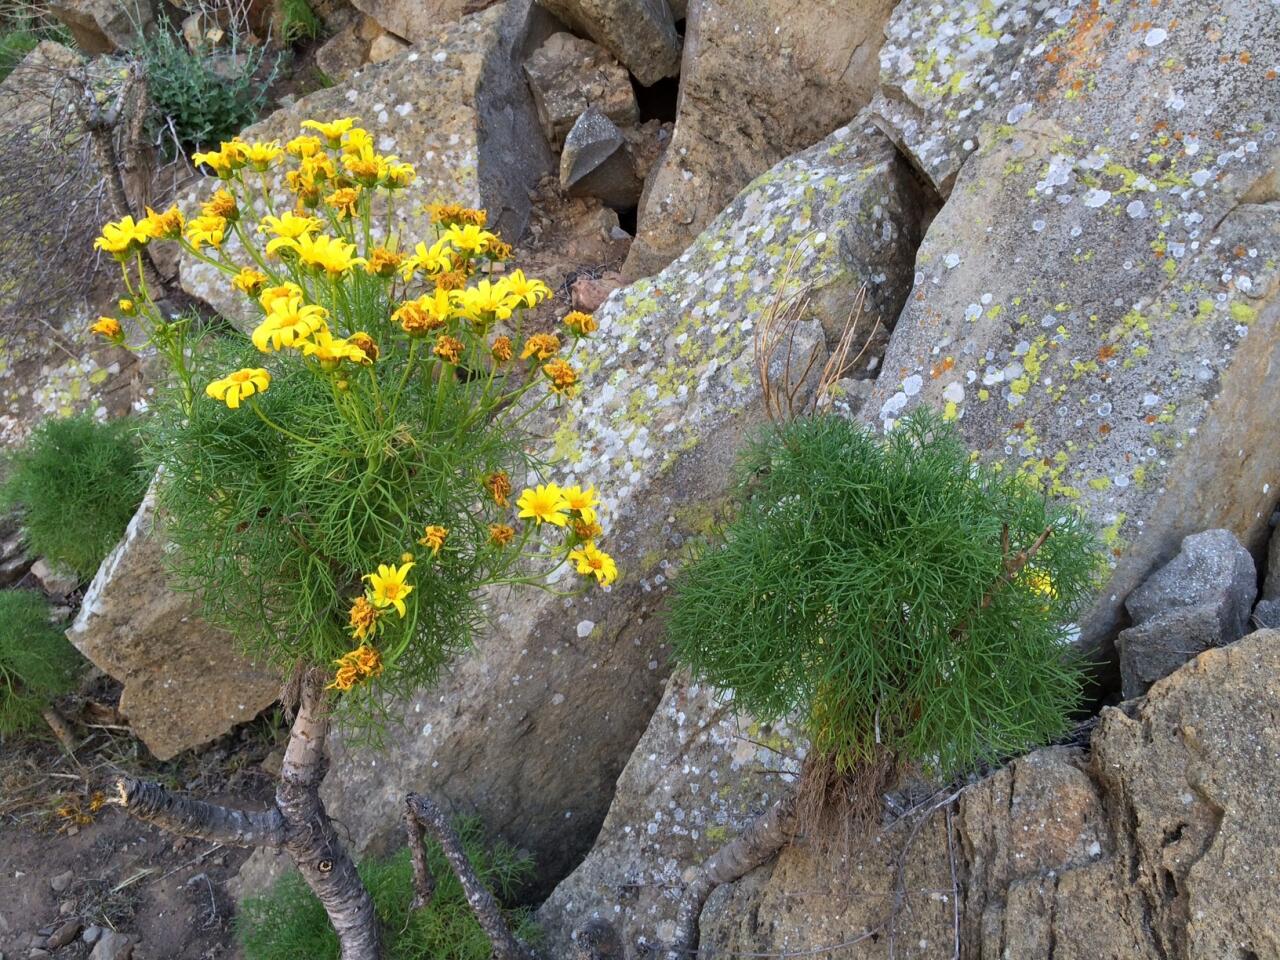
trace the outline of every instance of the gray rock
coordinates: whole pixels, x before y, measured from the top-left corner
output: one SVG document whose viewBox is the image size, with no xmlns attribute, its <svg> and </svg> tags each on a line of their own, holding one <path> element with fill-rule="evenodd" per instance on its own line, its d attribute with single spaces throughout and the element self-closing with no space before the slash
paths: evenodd
<svg viewBox="0 0 1280 960">
<path fill-rule="evenodd" d="M 1260 551 L 1280 488 L 1280 446 L 1274 442 L 1280 391 L 1265 387 L 1280 343 L 1280 233 L 1275 230 L 1278 116 L 1256 93 L 1280 52 L 1268 5 L 1245 0 L 1231 17 L 1202 4 L 1108 10 L 1011 0 L 1000 5 L 903 0 L 894 10 L 881 56 L 883 98 L 873 106 L 879 122 L 947 201 L 931 224 L 916 259 L 917 283 L 900 318 L 864 418 L 885 427 L 919 404 L 953 416 L 962 439 L 982 460 L 1023 476 L 1051 495 L 1073 501 L 1097 525 L 1109 555 L 1111 574 L 1080 622 L 1080 645 L 1102 657 L 1123 622 L 1122 602 L 1191 532 L 1226 527 L 1252 552 Z"/>
<path fill-rule="evenodd" d="M 356 112 L 354 105 L 367 104 L 361 118 L 379 149 L 415 165 L 419 179 L 395 201 L 395 226 L 405 241 L 434 236 L 424 204 L 441 199 L 489 210 L 491 227 L 512 243 L 518 239 L 526 224 L 530 207 L 529 191 L 551 168 L 551 155 L 541 137 L 529 134 L 537 129 L 536 113 L 519 65 L 525 44 L 541 35 L 546 14 L 527 0 L 508 0 L 455 23 L 435 28 L 418 38 L 419 50 L 367 68 L 343 83 L 309 94 L 243 131 L 245 140 L 288 140 L 299 134 L 302 119 L 345 116 Z M 257 323 L 250 303 L 231 286 L 219 271 L 185 255 L 181 264 L 182 288 L 244 327 Z M 181 205 L 189 211 L 217 185 L 209 178 L 189 192 Z M 272 189 L 275 196 L 284 195 L 283 172 L 276 168 Z M 244 255 L 234 237 L 223 248 L 234 259 Z M 375 236 L 383 236 L 384 215 L 375 213 Z"/>
<path fill-rule="evenodd" d="M 1259 629 L 1280 629 L 1280 599 L 1261 600 L 1254 609 L 1252 616 L 1252 623 Z"/>
<path fill-rule="evenodd" d="M 557 32 L 551 36 L 525 60 L 524 67 L 544 135 L 554 150 L 559 150 L 578 117 L 591 106 L 621 126 L 635 125 L 639 119 L 638 105 L 627 71 L 605 50 L 596 44 L 565 32 Z"/>
<path fill-rule="evenodd" d="M 50 879 L 50 887 L 56 893 L 63 893 L 69 888 L 74 879 L 74 875 L 73 871 L 68 870 L 59 873 Z"/>
<path fill-rule="evenodd" d="M 633 207 L 639 197 L 642 185 L 636 174 L 626 141 L 621 132 L 605 114 L 592 106 L 579 117 L 565 140 L 560 166 L 560 183 L 571 196 L 595 197 L 607 205 L 617 208 Z"/>
<path fill-rule="evenodd" d="M 665 77 L 674 76 L 680 72 L 681 44 L 667 0 L 539 0 L 540 4 L 577 32 L 590 38 L 605 48 L 635 75 L 641 85 L 648 86 Z"/>
<path fill-rule="evenodd" d="M 94 944 L 101 936 L 104 930 L 100 926 L 94 925 L 90 925 L 86 927 L 81 935 L 82 942 L 89 944 Z"/>
<path fill-rule="evenodd" d="M 155 15 L 152 0 L 56 0 L 48 5 L 48 11 L 66 26 L 81 49 L 90 54 L 102 54 L 131 49 L 152 25 Z"/>
<path fill-rule="evenodd" d="M 52 597 L 60 599 L 69 596 L 79 585 L 79 578 L 77 574 L 70 570 L 52 563 L 44 558 L 39 558 L 31 567 L 31 573 L 40 584 L 44 591 Z"/>
<path fill-rule="evenodd" d="M 689 7 L 676 123 L 670 146 L 647 180 L 638 215 L 637 235 L 623 272 L 629 279 L 652 274 L 679 255 L 749 181 L 792 153 L 805 149 L 854 117 L 874 94 L 878 67 L 876 55 L 893 0 L 693 0 Z"/>
<path fill-rule="evenodd" d="M 1280 600 L 1280 536 L 1274 528 L 1271 533 L 1268 548 L 1265 575 L 1261 595 L 1262 600 Z"/>
<path fill-rule="evenodd" d="M 1218 611 L 1212 604 L 1205 603 L 1195 606 L 1176 606 L 1133 627 L 1121 631 L 1116 640 L 1122 680 L 1122 695 L 1126 700 L 1145 694 L 1151 685 L 1206 650 L 1222 644 L 1222 626 Z"/>
<path fill-rule="evenodd" d="M 1125 606 L 1135 623 L 1140 625 L 1159 619 L 1177 608 L 1209 606 L 1218 622 L 1218 645 L 1230 643 L 1245 635 L 1256 592 L 1256 571 L 1252 557 L 1231 532 L 1217 528 L 1185 537 L 1177 555 L 1168 563 L 1154 572 L 1125 599 Z"/>
<path fill-rule="evenodd" d="M 88 589 L 78 615 L 66 634 L 73 644 L 98 667 L 125 685 L 119 707 L 133 730 L 159 760 L 219 737 L 237 724 L 251 719 L 278 697 L 281 680 L 271 672 L 258 669 L 238 653 L 234 637 L 200 620 L 198 598 L 157 586 L 166 583 L 165 543 L 155 530 L 154 491 L 149 491 L 128 527 L 121 543 L 108 555 Z"/>
<path fill-rule="evenodd" d="M 130 960 L 133 954 L 134 944 L 129 937 L 112 930 L 104 929 L 89 956 L 89 960 Z"/>
</svg>

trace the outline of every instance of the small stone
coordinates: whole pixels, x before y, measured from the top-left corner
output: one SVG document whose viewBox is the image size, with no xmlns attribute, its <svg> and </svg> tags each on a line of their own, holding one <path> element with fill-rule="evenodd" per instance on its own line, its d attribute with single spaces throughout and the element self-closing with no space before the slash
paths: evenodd
<svg viewBox="0 0 1280 960">
<path fill-rule="evenodd" d="M 47 944 L 49 950 L 56 950 L 72 942 L 80 932 L 82 925 L 80 919 L 76 918 L 64 922 L 49 938 Z"/>
<path fill-rule="evenodd" d="M 69 888 L 74 879 L 74 873 L 70 870 L 59 873 L 50 879 L 50 886 L 55 893 L 63 893 Z"/>
<path fill-rule="evenodd" d="M 43 557 L 35 561 L 31 568 L 31 573 L 39 582 L 44 591 L 55 599 L 63 599 L 72 593 L 79 584 L 79 577 L 73 572 L 52 563 Z"/>
<path fill-rule="evenodd" d="M 370 43 L 367 57 L 369 62 L 375 64 L 387 61 L 407 50 L 409 46 L 405 41 L 388 33 L 384 33 L 377 37 Z"/>
<path fill-rule="evenodd" d="M 581 113 L 565 140 L 560 167 L 560 182 L 571 196 L 595 197 L 611 207 L 622 208 L 634 206 L 639 198 L 642 185 L 637 176 L 625 139 L 615 124 L 599 110 L 592 107 Z"/>
<path fill-rule="evenodd" d="M 129 937 L 112 930 L 104 929 L 90 955 L 89 960 L 130 960 L 133 952 L 133 943 Z"/>
<path fill-rule="evenodd" d="M 614 271 L 597 278 L 583 276 L 576 279 L 571 286 L 572 305 L 575 310 L 592 313 L 600 307 L 612 292 L 622 286 L 622 277 Z"/>
<path fill-rule="evenodd" d="M 86 927 L 81 935 L 82 942 L 89 944 L 93 944 L 97 942 L 104 929 L 96 925 L 91 925 Z"/>
<path fill-rule="evenodd" d="M 59 905 L 59 915 L 65 917 L 69 916 L 75 912 L 77 907 L 77 901 L 74 899 L 68 899 L 63 901 Z"/>
</svg>

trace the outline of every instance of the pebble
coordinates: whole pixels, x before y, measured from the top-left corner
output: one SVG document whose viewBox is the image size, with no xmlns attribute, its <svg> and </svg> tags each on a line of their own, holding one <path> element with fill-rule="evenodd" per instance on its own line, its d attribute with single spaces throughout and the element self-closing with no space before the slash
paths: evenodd
<svg viewBox="0 0 1280 960">
<path fill-rule="evenodd" d="M 87 944 L 93 944 L 99 939 L 103 931 L 102 927 L 95 925 L 91 925 L 86 927 L 81 935 L 82 941 Z"/>
<path fill-rule="evenodd" d="M 115 931 L 104 929 L 88 960 L 130 960 L 133 950 L 133 944 L 128 937 Z"/>
<path fill-rule="evenodd" d="M 72 871 L 68 870 L 55 876 L 50 879 L 50 885 L 53 891 L 57 893 L 63 893 L 68 889 L 74 879 L 74 875 Z"/>
<path fill-rule="evenodd" d="M 76 918 L 64 922 L 49 938 L 47 944 L 48 949 L 56 950 L 72 942 L 80 932 L 82 925 L 80 919 Z"/>
</svg>

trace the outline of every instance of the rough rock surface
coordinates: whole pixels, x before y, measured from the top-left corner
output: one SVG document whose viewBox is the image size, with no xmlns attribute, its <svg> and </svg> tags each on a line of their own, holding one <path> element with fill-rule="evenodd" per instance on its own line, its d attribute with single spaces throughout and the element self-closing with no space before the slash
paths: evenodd
<svg viewBox="0 0 1280 960">
<path fill-rule="evenodd" d="M 101 54 L 130 49 L 153 23 L 156 14 L 151 0 L 56 0 L 48 5 L 48 11 L 68 28 L 78 47 L 90 54 Z"/>
<path fill-rule="evenodd" d="M 612 121 L 599 110 L 591 107 L 580 116 L 566 138 L 560 164 L 560 182 L 569 195 L 595 197 L 613 208 L 633 207 L 642 189 L 623 134 Z"/>
<path fill-rule="evenodd" d="M 239 653 L 233 637 L 202 622 L 196 614 L 197 602 L 189 595 L 165 588 L 164 541 L 155 533 L 154 497 L 150 491 L 128 526 L 123 541 L 107 556 L 87 591 L 77 618 L 66 634 L 73 644 L 101 669 L 124 684 L 120 707 L 134 732 L 161 761 L 223 735 L 237 723 L 250 720 L 279 696 L 280 678 L 253 666 Z"/>
<path fill-rule="evenodd" d="M 544 135 L 554 150 L 560 149 L 568 133 L 580 115 L 593 106 L 619 126 L 635 125 L 639 119 L 638 104 L 627 72 L 606 50 L 591 42 L 562 31 L 552 35 L 526 59 L 524 66 Z"/>
<path fill-rule="evenodd" d="M 978 453 L 1076 502 L 1097 522 L 1115 565 L 1111 580 L 1081 623 L 1082 645 L 1091 648 L 1114 633 L 1123 598 L 1191 532 L 1219 526 L 1233 531 L 1252 552 L 1260 549 L 1280 486 L 1280 448 L 1273 439 L 1280 408 L 1280 233 L 1276 96 L 1280 39 L 1264 6 L 1043 4 L 1020 0 L 942 4 L 905 0 L 895 9 L 881 54 L 882 94 L 873 107 L 882 125 L 947 200 L 918 254 L 916 282 L 864 417 L 886 426 L 918 403 L 942 409 Z"/>
<path fill-rule="evenodd" d="M 652 616 L 662 600 L 673 554 L 685 540 L 705 532 L 743 432 L 762 418 L 753 360 L 751 331 L 781 286 L 780 271 L 795 251 L 803 255 L 790 283 L 810 283 L 849 305 L 862 284 L 907 288 L 895 271 L 911 254 L 909 175 L 879 132 L 842 130 L 762 177 L 737 200 L 682 259 L 654 278 L 614 292 L 595 314 L 599 326 L 583 363 L 583 401 L 553 427 L 548 457 L 558 482 L 594 482 L 608 505 L 605 546 L 617 557 L 623 575 L 613 589 L 563 601 L 531 592 L 492 598 L 493 627 L 435 688 L 399 707 L 405 724 L 390 731 L 389 751 L 375 754 L 335 738 L 333 772 L 326 782 L 326 797 L 360 849 L 385 839 L 400 844 L 399 813 L 405 791 L 429 792 L 451 807 L 479 812 L 492 830 L 533 852 L 543 884 L 555 883 L 585 852 L 605 815 L 615 782 L 661 695 L 666 670 L 661 626 Z"/>
<path fill-rule="evenodd" d="M 613 54 L 645 87 L 665 77 L 675 76 L 681 68 L 681 43 L 668 0 L 538 0 L 542 5 L 575 31 L 589 37 Z"/>
<path fill-rule="evenodd" d="M 878 66 L 876 56 L 891 0 L 816 0 L 802 4 L 781 0 L 693 0 L 689 8 L 676 125 L 671 143 L 647 182 L 638 217 L 637 236 L 623 273 L 632 278 L 655 272 L 679 254 L 748 181 L 785 157 L 809 146 L 854 116 L 874 92 Z"/>
<path fill-rule="evenodd" d="M 442 26 L 457 21 L 467 14 L 476 12 L 488 4 L 474 0 L 350 0 L 355 7 L 374 20 L 385 30 L 410 42 L 421 46 L 429 52 Z"/>
<path fill-rule="evenodd" d="M 1270 879 L 1280 847 L 1280 826 L 1268 813 L 1274 778 L 1280 775 L 1280 632 L 1258 632 L 1229 647 L 1210 650 L 1155 685 L 1142 705 L 1107 709 L 1092 738 L 1092 757 L 1073 747 L 1038 750 L 970 787 L 952 804 L 947 794 L 922 802 L 843 858 L 798 845 L 742 880 L 715 892 L 702 913 L 702 956 L 779 955 L 842 945 L 836 956 L 856 958 L 915 957 L 930 960 L 958 955 L 975 960 L 1054 957 L 1060 960 L 1243 960 L 1280 955 L 1280 896 Z M 704 824 L 721 823 L 730 834 L 742 812 L 761 808 L 776 786 L 754 771 L 778 765 L 769 749 L 787 749 L 778 732 L 735 731 L 723 708 L 675 678 L 619 783 L 619 793 L 590 857 L 556 891 L 540 912 L 553 956 L 568 951 L 572 929 L 596 917 L 610 921 L 620 933 L 627 960 L 637 960 L 672 929 L 682 872 L 708 849 Z"/>
<path fill-rule="evenodd" d="M 396 200 L 395 220 L 403 238 L 425 238 L 432 235 L 424 205 L 433 201 L 457 202 L 489 210 L 490 224 L 511 242 L 518 238 L 529 216 L 529 191 L 551 167 L 550 152 L 538 135 L 532 102 L 518 64 L 523 43 L 540 29 L 546 15 L 526 0 L 508 0 L 419 39 L 419 49 L 361 71 L 342 84 L 310 94 L 245 130 L 243 138 L 284 141 L 298 135 L 302 119 L 356 115 L 373 136 L 376 148 L 415 165 L 419 179 Z M 218 271 L 186 256 L 181 265 L 182 287 L 230 318 L 249 323 L 246 302 Z M 199 193 L 212 188 L 202 183 L 183 204 L 192 208 Z M 283 174 L 276 173 L 273 193 L 284 195 Z M 240 247 L 233 237 L 224 247 L 233 258 Z"/>
</svg>

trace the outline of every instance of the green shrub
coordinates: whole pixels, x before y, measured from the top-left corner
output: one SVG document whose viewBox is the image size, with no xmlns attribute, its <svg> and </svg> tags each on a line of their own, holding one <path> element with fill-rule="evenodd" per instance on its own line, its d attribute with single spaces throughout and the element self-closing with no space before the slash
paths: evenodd
<svg viewBox="0 0 1280 960">
<path fill-rule="evenodd" d="M 434 897 L 424 909 L 409 912 L 413 898 L 411 861 L 407 850 L 385 861 L 368 860 L 360 865 L 360 875 L 372 896 L 384 933 L 387 960 L 488 960 L 493 947 L 471 911 L 458 880 L 449 867 L 437 843 L 427 843 L 428 866 L 437 883 Z M 236 927 L 247 960 L 338 960 L 338 942 L 321 904 L 295 872 L 282 877 L 266 895 L 245 900 Z M 532 875 L 532 862 L 502 843 L 485 846 L 479 821 L 468 817 L 455 824 L 481 881 L 499 900 L 509 900 L 517 886 Z M 537 932 L 526 909 L 508 911 L 508 919 L 517 936 L 529 943 Z"/>
<path fill-rule="evenodd" d="M 25 29 L 17 28 L 0 33 L 0 81 L 7 77 L 22 59 L 38 45 L 39 39 L 35 33 Z"/>
<path fill-rule="evenodd" d="M 0 11 L 0 81 L 4 80 L 21 61 L 43 40 L 51 40 L 70 45 L 72 39 L 68 29 L 35 5 L 27 8 L 18 7 L 19 14 L 8 18 Z"/>
<path fill-rule="evenodd" d="M 719 543 L 689 565 L 677 581 L 668 624 L 675 655 L 699 677 L 734 694 L 737 706 L 764 722 L 800 716 L 818 757 L 828 758 L 842 775 L 882 764 L 917 763 L 930 773 L 945 775 L 1040 744 L 1065 732 L 1081 691 L 1080 667 L 1068 656 L 1069 622 L 1089 595 L 1099 563 L 1092 534 L 1075 513 L 1058 508 L 1022 479 L 976 465 L 949 426 L 927 410 L 906 418 L 883 440 L 842 418 L 827 416 L 791 423 L 757 437 L 741 459 L 735 512 Z M 1027 562 L 1017 561 L 1047 531 L 1052 531 Z"/>
<path fill-rule="evenodd" d="M 284 46 L 291 46 L 305 40 L 315 40 L 321 35 L 322 23 L 307 0 L 281 0 L 280 8 L 281 40 Z"/>
<path fill-rule="evenodd" d="M 2 590 L 0 594 L 0 736 L 27 731 L 41 724 L 41 714 L 53 698 L 69 690 L 73 685 L 80 658 L 61 630 L 50 623 L 47 601 L 39 592 L 28 590 Z"/>
<path fill-rule="evenodd" d="M 138 47 L 137 54 L 144 63 L 155 126 L 177 137 L 182 147 L 190 152 L 231 139 L 257 118 L 265 102 L 267 88 L 274 76 L 278 61 L 264 68 L 264 50 L 262 46 L 244 49 L 234 41 L 227 52 L 189 49 L 181 36 L 168 29 L 157 29 Z"/>
<path fill-rule="evenodd" d="M 139 454 L 129 422 L 120 420 L 102 424 L 87 415 L 44 421 L 32 434 L 24 448 L 14 455 L 2 497 L 9 505 L 21 507 L 29 545 L 35 554 L 68 566 L 85 580 L 93 576 L 104 557 L 120 538 L 144 494 L 148 478 L 141 472 Z"/>
</svg>

